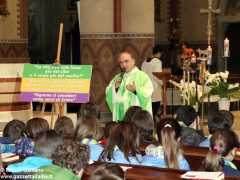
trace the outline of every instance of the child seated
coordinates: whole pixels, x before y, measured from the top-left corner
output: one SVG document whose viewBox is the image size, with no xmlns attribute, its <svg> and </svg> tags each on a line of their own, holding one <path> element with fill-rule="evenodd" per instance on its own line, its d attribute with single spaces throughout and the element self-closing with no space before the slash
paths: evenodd
<svg viewBox="0 0 240 180">
<path fill-rule="evenodd" d="M 62 117 L 58 117 L 55 123 L 54 128 L 58 134 L 64 137 L 68 136 L 72 136 L 74 133 L 74 126 L 72 121 L 73 120 L 66 116 L 60 116 Z"/>
<path fill-rule="evenodd" d="M 4 153 L 12 153 L 14 151 L 15 141 L 17 139 L 21 138 L 22 132 L 25 126 L 24 122 L 23 122 L 19 120 L 15 119 L 13 120 L 8 122 L 4 128 L 3 131 L 3 137 L 0 137 L 0 144 L 1 152 Z"/>
<path fill-rule="evenodd" d="M 90 159 L 94 161 L 97 161 L 103 149 L 99 143 L 98 142 L 103 136 L 103 128 L 102 128 L 100 123 L 96 117 L 90 116 L 86 116 L 84 121 L 80 124 L 77 125 L 75 132 L 75 137 L 81 144 L 85 144 L 89 145 L 90 149 Z"/>
<path fill-rule="evenodd" d="M 238 168 L 231 162 L 234 158 L 235 156 L 235 151 L 239 141 L 237 135 L 231 130 L 226 129 L 222 129 L 215 132 L 212 136 L 210 142 L 210 150 L 203 164 L 205 172 L 206 171 L 223 171 L 225 175 L 236 176 L 240 176 L 240 171 L 236 169 Z"/>
<path fill-rule="evenodd" d="M 138 127 L 140 135 L 140 146 L 144 146 L 149 145 L 149 143 L 155 142 L 154 138 L 153 137 L 154 122 L 152 116 L 148 111 L 144 110 L 139 110 L 133 115 L 130 121 L 131 121 Z"/>
<path fill-rule="evenodd" d="M 55 149 L 52 156 L 53 164 L 48 166 L 43 166 L 38 169 L 41 170 L 34 174 L 38 177 L 43 177 L 38 179 L 46 179 L 46 177 L 49 177 L 49 180 L 57 180 L 64 179 L 79 180 L 81 177 L 83 172 L 83 168 L 88 165 L 89 159 L 89 149 L 87 145 L 83 145 L 81 144 L 77 141 L 72 141 L 66 140 L 68 141 L 65 141 Z"/>
<path fill-rule="evenodd" d="M 199 144 L 199 146 L 204 147 L 210 147 L 210 140 L 212 136 L 217 130 L 224 129 L 231 129 L 234 123 L 234 118 L 233 114 L 229 111 L 225 110 L 221 110 L 219 111 L 214 113 L 208 116 L 208 128 L 210 135 L 203 141 Z"/>
<path fill-rule="evenodd" d="M 184 159 L 183 153 L 180 147 L 179 140 L 180 142 L 181 127 L 177 121 L 169 118 L 170 119 L 166 119 L 160 120 L 160 121 L 157 126 L 157 134 L 159 142 L 162 145 L 156 146 L 152 144 L 147 147 L 145 151 L 146 155 L 143 159 L 142 164 L 142 165 L 153 166 L 161 167 L 166 168 L 170 168 L 188 170 L 190 169 L 188 162 Z"/>
<path fill-rule="evenodd" d="M 98 105 L 91 102 L 87 102 L 87 103 L 81 105 L 81 107 L 78 114 L 78 117 L 76 125 L 77 126 L 78 124 L 83 122 L 87 116 L 91 116 L 96 118 L 98 119 L 100 114 L 100 110 Z"/>
<path fill-rule="evenodd" d="M 177 109 L 176 114 L 176 120 L 180 123 L 182 127 L 181 138 L 180 142 L 182 145 L 197 146 L 204 140 L 205 140 L 205 137 L 202 131 L 196 129 L 196 126 L 198 115 L 195 109 L 192 107 L 188 105 L 184 105 Z"/>
<path fill-rule="evenodd" d="M 35 139 L 40 133 L 45 132 L 49 129 L 49 126 L 48 121 L 42 118 L 33 118 L 29 120 L 28 120 L 24 129 L 23 133 L 25 137 L 20 138 L 15 141 L 15 145 L 14 152 L 15 153 L 19 155 L 25 156 L 29 156 L 34 155 L 34 146 L 35 142 L 34 141 Z"/>
<path fill-rule="evenodd" d="M 111 133 L 106 146 L 105 147 L 99 158 L 100 161 L 118 163 L 135 164 L 139 165 L 141 161 L 142 156 L 141 156 L 139 148 L 139 131 L 135 124 L 131 122 L 119 121 L 121 122 L 116 123 Z"/>
<path fill-rule="evenodd" d="M 0 143 L 5 144 L 14 144 L 15 140 L 22 137 L 22 132 L 25 126 L 24 122 L 23 122 L 19 120 L 16 119 L 9 121 L 6 125 L 3 130 L 3 137 L 0 138 Z"/>
<path fill-rule="evenodd" d="M 63 141 L 62 137 L 58 135 L 56 131 L 52 130 L 47 130 L 46 132 L 42 132 L 36 137 L 35 138 L 35 156 L 30 156 L 26 158 L 25 158 L 23 162 L 14 164 L 10 164 L 8 167 L 9 172 L 17 173 L 22 172 L 30 171 L 32 172 L 34 171 L 41 166 L 47 165 L 51 165 L 52 163 L 52 154 L 56 147 L 62 143 Z"/>
<path fill-rule="evenodd" d="M 137 112 L 143 109 L 139 106 L 130 106 L 125 113 L 123 120 L 124 121 L 131 121 L 132 116 Z"/>
</svg>

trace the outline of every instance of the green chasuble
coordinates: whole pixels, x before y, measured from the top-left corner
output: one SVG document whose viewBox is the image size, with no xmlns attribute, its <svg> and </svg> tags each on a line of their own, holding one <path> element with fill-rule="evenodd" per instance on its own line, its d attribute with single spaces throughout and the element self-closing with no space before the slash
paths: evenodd
<svg viewBox="0 0 240 180">
<path fill-rule="evenodd" d="M 152 113 L 152 107 L 151 98 L 153 91 L 153 86 L 151 80 L 147 74 L 135 67 L 135 68 L 130 71 L 129 73 L 125 73 L 123 79 L 119 88 L 117 92 L 116 93 L 115 85 L 116 79 L 120 78 L 120 73 L 115 76 L 106 89 L 106 100 L 111 111 L 113 116 L 113 121 L 120 121 L 122 120 L 127 109 L 131 106 L 138 106 L 142 107 L 143 110 L 149 111 L 151 115 Z M 133 82 L 135 83 L 136 87 L 136 95 L 132 92 L 127 90 L 126 87 L 127 84 L 133 84 Z"/>
</svg>

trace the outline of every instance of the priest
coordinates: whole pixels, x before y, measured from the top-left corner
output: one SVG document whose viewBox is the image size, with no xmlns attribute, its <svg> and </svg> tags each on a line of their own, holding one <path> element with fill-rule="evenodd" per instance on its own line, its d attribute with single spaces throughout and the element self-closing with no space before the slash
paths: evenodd
<svg viewBox="0 0 240 180">
<path fill-rule="evenodd" d="M 120 121 L 122 120 L 127 109 L 131 106 L 139 106 L 143 109 L 148 111 L 152 114 L 151 98 L 153 91 L 153 86 L 151 80 L 147 74 L 135 67 L 135 61 L 130 52 L 123 52 L 119 55 L 119 59 L 118 59 L 122 72 L 116 75 L 110 83 L 106 89 L 106 100 L 109 107 L 112 113 L 113 121 Z"/>
</svg>

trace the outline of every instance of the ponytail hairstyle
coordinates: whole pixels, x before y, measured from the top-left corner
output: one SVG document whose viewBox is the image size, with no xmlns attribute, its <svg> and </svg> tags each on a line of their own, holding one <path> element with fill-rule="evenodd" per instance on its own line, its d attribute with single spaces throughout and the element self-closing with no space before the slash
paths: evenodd
<svg viewBox="0 0 240 180">
<path fill-rule="evenodd" d="M 238 138 L 236 134 L 231 130 L 226 129 L 222 129 L 215 132 L 211 138 L 210 143 L 210 150 L 204 162 L 204 165 L 205 171 L 221 171 L 223 166 L 224 166 L 224 160 L 223 158 L 228 156 L 229 152 L 235 148 L 238 144 Z"/>
<path fill-rule="evenodd" d="M 178 159 L 179 155 L 183 154 L 182 153 L 182 151 L 181 151 L 178 139 L 180 138 L 181 134 L 181 127 L 178 122 L 177 120 L 170 118 L 166 118 L 168 119 L 164 119 L 159 122 L 157 128 L 157 133 L 159 141 L 162 145 L 164 156 L 165 163 L 166 163 L 168 168 L 173 168 L 177 169 L 179 168 Z"/>
</svg>

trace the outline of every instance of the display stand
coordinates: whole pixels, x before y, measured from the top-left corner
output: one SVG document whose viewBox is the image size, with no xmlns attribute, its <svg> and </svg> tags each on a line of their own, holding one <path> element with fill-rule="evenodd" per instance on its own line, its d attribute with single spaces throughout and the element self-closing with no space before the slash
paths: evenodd
<svg viewBox="0 0 240 180">
<path fill-rule="evenodd" d="M 153 72 L 153 73 L 158 79 L 163 81 L 163 116 L 166 117 L 167 113 L 167 92 L 166 94 L 167 90 L 166 92 L 167 87 L 167 83 L 171 78 L 172 77 L 171 72 Z"/>
<path fill-rule="evenodd" d="M 223 51 L 223 56 L 225 67 L 225 71 L 227 71 L 228 67 L 227 69 L 227 65 L 228 61 L 227 63 L 229 57 L 230 57 L 229 53 L 230 54 L 228 50 L 227 56 Z"/>
<path fill-rule="evenodd" d="M 64 112 L 66 107 L 66 103 L 58 102 L 52 102 L 51 105 L 52 103 L 51 118 L 51 122 L 50 127 L 53 128 L 53 122 L 54 114 L 56 113 L 60 117 L 64 115 Z M 62 65 L 60 63 L 60 57 L 61 49 L 62 39 L 63 27 L 63 23 L 60 23 L 59 37 L 58 44 L 57 56 L 55 62 L 52 64 L 58 66 Z M 45 111 L 46 102 L 44 102 L 42 108 L 42 117 Z"/>
</svg>

